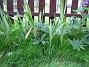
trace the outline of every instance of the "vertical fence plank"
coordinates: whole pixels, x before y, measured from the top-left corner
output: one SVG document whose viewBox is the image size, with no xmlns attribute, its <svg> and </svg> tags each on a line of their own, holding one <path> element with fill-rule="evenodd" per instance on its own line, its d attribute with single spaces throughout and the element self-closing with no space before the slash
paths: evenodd
<svg viewBox="0 0 89 67">
<path fill-rule="evenodd" d="M 47 16 L 51 19 L 54 19 L 54 16 L 52 16 L 56 14 L 57 17 L 60 15 L 56 13 L 56 0 L 50 0 L 50 13 L 44 15 Z M 7 0 L 7 12 L 10 16 L 14 16 L 15 14 L 13 11 L 13 0 Z M 72 14 L 73 13 L 77 13 L 72 10 L 76 10 L 78 7 L 78 1 L 80 0 L 72 0 L 71 13 L 71 14 L 67 15 L 68 16 L 74 16 L 74 15 L 78 17 L 79 16 L 80 18 L 80 15 L 74 14 Z M 24 0 L 17 0 L 17 11 L 18 11 L 21 12 L 19 11 L 24 11 L 23 7 L 24 3 Z M 34 13 L 34 0 L 28 0 L 28 3 L 30 7 L 31 11 L 32 13 L 33 11 L 33 16 L 38 16 L 38 13 Z M 43 15 L 43 9 L 44 11 L 45 8 L 45 0 L 39 0 L 39 13 L 41 11 Z M 0 5 L 3 9 L 3 0 L 0 0 Z M 43 20 L 45 17 L 43 16 Z M 88 6 L 89 8 L 89 3 Z M 9 10 L 9 14 L 8 12 Z"/>
<path fill-rule="evenodd" d="M 7 11 L 13 11 L 13 0 L 7 0 Z"/>
<path fill-rule="evenodd" d="M 34 0 L 28 0 L 28 4 L 31 10 L 31 12 L 34 12 Z M 32 16 L 33 18 L 34 20 L 34 16 Z"/>
<path fill-rule="evenodd" d="M 75 13 L 77 12 L 72 11 L 78 9 L 78 0 L 72 0 L 71 12 L 71 13 Z"/>
<path fill-rule="evenodd" d="M 39 13 L 41 11 L 42 13 L 45 8 L 45 0 L 39 0 Z"/>
<path fill-rule="evenodd" d="M 13 0 L 7 0 L 7 13 L 9 11 L 13 12 Z M 14 20 L 11 18 L 12 23 L 14 23 Z M 10 15 L 12 17 L 15 15 Z"/>
<path fill-rule="evenodd" d="M 24 11 L 23 7 L 24 5 L 24 1 L 22 0 L 17 0 L 17 10 L 20 11 Z"/>
<path fill-rule="evenodd" d="M 28 4 L 31 10 L 31 12 L 34 12 L 34 0 L 28 0 Z"/>
<path fill-rule="evenodd" d="M 39 0 L 39 12 L 41 12 L 43 19 L 42 23 L 43 22 L 45 22 L 45 17 L 43 16 L 43 12 L 45 12 L 45 0 Z"/>
<path fill-rule="evenodd" d="M 3 10 L 3 0 L 0 0 L 0 6 Z"/>
<path fill-rule="evenodd" d="M 56 0 L 50 0 L 50 12 L 52 13 L 56 13 Z"/>
<path fill-rule="evenodd" d="M 50 0 L 50 13 L 54 13 L 55 15 L 56 11 L 56 0 Z M 51 18 L 51 20 L 55 18 L 53 17 L 49 17 L 50 20 Z"/>
</svg>

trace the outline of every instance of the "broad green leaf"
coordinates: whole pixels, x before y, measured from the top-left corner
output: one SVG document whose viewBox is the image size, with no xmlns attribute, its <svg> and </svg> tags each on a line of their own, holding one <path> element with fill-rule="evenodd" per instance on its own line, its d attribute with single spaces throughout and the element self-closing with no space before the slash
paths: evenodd
<svg viewBox="0 0 89 67">
<path fill-rule="evenodd" d="M 41 36 L 41 40 L 43 40 L 46 36 L 46 34 L 44 34 Z"/>
</svg>

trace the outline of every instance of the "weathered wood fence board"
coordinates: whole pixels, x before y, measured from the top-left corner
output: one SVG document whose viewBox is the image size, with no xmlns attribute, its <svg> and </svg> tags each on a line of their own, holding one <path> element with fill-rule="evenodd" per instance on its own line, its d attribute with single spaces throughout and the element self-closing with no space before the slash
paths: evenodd
<svg viewBox="0 0 89 67">
<path fill-rule="evenodd" d="M 78 9 L 78 0 L 72 0 L 71 12 L 71 13 L 75 13 L 77 12 L 72 11 Z"/>
<path fill-rule="evenodd" d="M 34 0 L 28 0 L 28 3 L 30 7 L 32 13 L 33 11 L 34 13 Z"/>
<path fill-rule="evenodd" d="M 40 16 L 39 15 L 40 10 L 42 13 L 45 8 L 45 0 L 39 0 L 39 12 L 35 12 L 34 11 L 34 1 L 36 0 L 28 0 L 28 3 L 30 7 L 32 13 L 33 19 L 35 15 L 36 16 Z M 50 4 L 49 2 L 50 6 L 49 13 L 44 13 L 44 19 L 45 17 L 46 16 L 52 19 L 54 18 L 54 14 L 57 18 L 58 17 L 60 16 L 60 13 L 56 13 L 56 0 L 50 0 Z M 74 16 L 81 17 L 81 14 L 78 14 L 72 10 L 76 10 L 78 7 L 78 1 L 80 0 L 72 0 L 71 13 L 69 14 L 67 14 L 67 9 L 66 12 L 65 16 L 69 17 L 70 16 Z M 13 16 L 17 14 L 17 12 L 12 11 L 14 10 L 13 5 L 14 7 L 13 2 L 13 0 L 7 0 L 7 13 L 11 16 Z M 23 15 L 24 13 L 24 9 L 23 8 L 24 4 L 24 0 L 17 0 L 17 10 L 19 14 Z M 4 7 L 3 2 L 3 0 L 0 0 L 0 5 L 2 9 Z M 89 5 L 88 4 L 88 6 L 89 6 Z"/>
<path fill-rule="evenodd" d="M 0 0 L 0 5 L 2 9 L 3 7 L 3 0 Z"/>
<path fill-rule="evenodd" d="M 7 11 L 12 11 L 13 13 L 13 0 L 7 0 Z"/>
<path fill-rule="evenodd" d="M 17 0 L 17 10 L 20 11 L 24 11 L 23 7 L 24 5 L 24 1 L 22 0 Z"/>
<path fill-rule="evenodd" d="M 43 11 L 44 12 L 45 12 L 44 8 L 45 10 L 45 0 L 39 0 L 39 13 L 40 11 L 43 16 Z M 45 21 L 45 17 L 44 16 L 40 18 L 43 18 L 42 22 L 43 21 Z"/>
<path fill-rule="evenodd" d="M 53 1 L 50 0 L 50 13 L 52 13 L 56 14 L 56 0 L 51 0 Z M 51 19 L 54 19 L 54 16 L 50 17 L 52 16 L 48 17 Z"/>
<path fill-rule="evenodd" d="M 31 10 L 31 12 L 34 12 L 34 0 L 28 0 L 28 4 Z M 34 16 L 32 16 L 33 18 L 34 20 Z"/>
</svg>

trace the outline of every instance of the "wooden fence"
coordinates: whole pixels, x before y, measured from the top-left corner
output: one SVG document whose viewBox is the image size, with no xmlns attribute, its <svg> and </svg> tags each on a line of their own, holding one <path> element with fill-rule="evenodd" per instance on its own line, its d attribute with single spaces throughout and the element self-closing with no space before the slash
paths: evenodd
<svg viewBox="0 0 89 67">
<path fill-rule="evenodd" d="M 57 18 L 58 17 L 60 16 L 60 13 L 56 13 L 56 0 L 49 0 L 50 2 L 49 1 L 50 6 L 49 13 L 44 12 L 46 13 L 44 13 L 44 17 L 48 17 L 52 19 L 54 18 L 54 14 Z M 39 12 L 34 12 L 34 0 L 28 0 L 28 3 L 30 7 L 32 14 L 33 18 L 34 16 L 38 16 L 40 11 L 44 11 L 43 10 L 45 7 L 45 0 L 39 0 Z M 65 16 L 67 17 L 74 16 L 81 17 L 81 14 L 79 14 L 73 11 L 74 9 L 75 11 L 78 7 L 78 1 L 80 0 L 72 0 L 72 4 L 70 8 L 71 8 L 71 12 L 72 13 L 68 14 L 66 9 L 66 13 Z M 13 0 L 7 0 L 7 13 L 11 16 L 13 16 L 17 14 L 17 12 L 14 12 L 13 9 Z M 24 14 L 24 10 L 22 5 L 24 5 L 24 0 L 17 0 L 17 10 L 20 15 L 23 15 Z M 2 9 L 4 7 L 3 2 L 3 0 L 0 0 L 0 5 Z M 87 11 L 86 10 L 86 12 L 87 12 Z"/>
</svg>

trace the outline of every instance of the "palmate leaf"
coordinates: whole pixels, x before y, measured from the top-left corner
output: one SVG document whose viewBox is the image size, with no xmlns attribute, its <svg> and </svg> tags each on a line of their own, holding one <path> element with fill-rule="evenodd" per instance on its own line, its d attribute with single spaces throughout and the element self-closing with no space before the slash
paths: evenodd
<svg viewBox="0 0 89 67">
<path fill-rule="evenodd" d="M 44 34 L 41 36 L 41 40 L 43 40 L 46 36 L 46 34 Z"/>
<path fill-rule="evenodd" d="M 82 50 L 86 49 L 84 47 L 88 45 L 84 45 L 82 40 L 76 39 L 78 40 L 74 39 L 72 40 L 68 39 L 70 44 L 74 47 L 72 48 L 75 49 L 79 51 L 81 50 L 79 49 L 84 49 Z"/>
<path fill-rule="evenodd" d="M 43 46 L 46 42 L 47 41 L 42 41 Z"/>
<path fill-rule="evenodd" d="M 43 36 L 37 38 L 35 42 L 32 43 L 35 44 L 42 44 L 44 45 L 49 42 L 46 41 L 49 39 L 46 38 L 46 34 L 41 35 Z"/>
<path fill-rule="evenodd" d="M 68 39 L 70 44 L 73 46 L 73 44 L 74 44 L 72 40 Z"/>
<path fill-rule="evenodd" d="M 81 39 L 85 42 L 84 43 L 89 45 L 89 34 L 85 35 L 83 39 Z"/>
<path fill-rule="evenodd" d="M 33 42 L 33 44 L 39 44 L 40 42 L 40 40 L 36 40 L 38 41 Z"/>
</svg>

